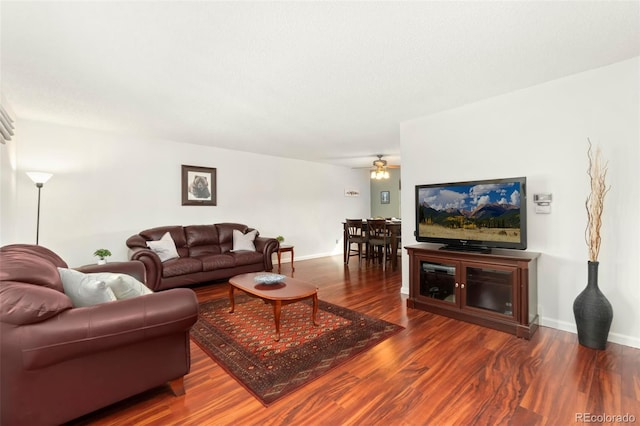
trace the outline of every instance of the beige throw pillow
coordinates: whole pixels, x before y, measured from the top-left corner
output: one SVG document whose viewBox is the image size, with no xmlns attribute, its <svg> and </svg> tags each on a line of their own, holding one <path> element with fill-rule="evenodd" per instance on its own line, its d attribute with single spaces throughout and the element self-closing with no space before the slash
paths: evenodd
<svg viewBox="0 0 640 426">
<path fill-rule="evenodd" d="M 159 241 L 149 241 L 146 243 L 149 248 L 157 254 L 162 262 L 179 257 L 175 244 L 169 232 L 166 232 Z"/>
<path fill-rule="evenodd" d="M 257 235 L 258 230 L 254 230 L 244 234 L 238 230 L 233 229 L 233 251 L 239 251 L 243 250 L 256 251 L 254 241 Z"/>
<path fill-rule="evenodd" d="M 153 293 L 153 291 L 147 287 L 141 282 L 137 280 L 133 277 L 127 274 L 122 274 L 104 272 L 100 273 L 89 273 L 88 275 L 93 277 L 98 280 L 104 281 L 113 292 L 118 300 L 127 299 L 139 296 Z"/>
<path fill-rule="evenodd" d="M 65 294 L 70 298 L 75 307 L 83 307 L 117 300 L 114 293 L 105 281 L 99 280 L 93 277 L 71 269 L 63 268 L 58 268 Z"/>
</svg>

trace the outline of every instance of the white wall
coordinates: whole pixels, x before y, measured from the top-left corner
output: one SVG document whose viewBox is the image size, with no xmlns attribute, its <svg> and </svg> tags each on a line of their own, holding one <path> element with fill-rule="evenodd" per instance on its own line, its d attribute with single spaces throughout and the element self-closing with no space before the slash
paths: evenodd
<svg viewBox="0 0 640 426">
<path fill-rule="evenodd" d="M 576 332 L 572 308 L 573 301 L 586 284 L 588 255 L 584 235 L 587 218 L 584 203 L 589 191 L 587 149 L 587 138 L 600 147 L 609 165 L 608 179 L 611 189 L 605 200 L 599 274 L 600 288 L 613 305 L 614 315 L 609 340 L 640 348 L 640 230 L 640 109 L 639 58 L 629 60 L 423 118 L 401 123 L 402 180 L 404 189 L 402 194 L 403 244 L 414 244 L 415 211 L 414 186 L 420 184 L 520 176 L 528 178 L 528 250 L 542 253 L 538 266 L 539 310 L 541 325 Z M 548 215 L 534 214 L 533 193 L 553 193 L 552 213 Z M 408 260 L 405 253 L 403 257 L 403 292 L 408 293 Z"/>
<path fill-rule="evenodd" d="M 399 219 L 401 210 L 400 191 L 400 169 L 394 168 L 392 169 L 388 169 L 390 175 L 389 179 L 385 179 L 381 180 L 371 179 L 370 191 L 371 197 L 371 217 L 395 217 Z M 381 191 L 390 191 L 390 200 L 389 204 L 381 204 Z"/>
<path fill-rule="evenodd" d="M 55 174 L 42 190 L 40 244 L 55 251 L 72 266 L 96 262 L 92 254 L 98 247 L 112 250 L 111 261 L 127 259 L 126 238 L 142 230 L 157 226 L 239 222 L 257 228 L 262 236 L 284 235 L 286 242 L 296 245 L 296 259 L 342 253 L 342 223 L 346 217 L 368 217 L 370 205 L 368 172 L 349 168 L 160 140 L 151 140 L 24 120 L 17 119 L 15 140 L 2 147 L 2 227 L 1 244 L 18 243 L 35 243 L 37 188 L 24 173 L 31 170 L 46 171 Z M 181 164 L 217 168 L 217 206 L 181 206 Z M 361 197 L 344 197 L 344 188 L 359 189 Z M 14 165 L 8 161 L 12 149 L 16 152 Z M 9 174 L 4 169 L 8 165 L 12 170 Z"/>
</svg>

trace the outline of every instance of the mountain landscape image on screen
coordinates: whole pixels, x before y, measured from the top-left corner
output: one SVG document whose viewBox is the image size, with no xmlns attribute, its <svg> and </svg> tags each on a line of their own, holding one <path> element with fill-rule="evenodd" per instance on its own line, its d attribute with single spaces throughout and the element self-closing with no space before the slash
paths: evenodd
<svg viewBox="0 0 640 426">
<path fill-rule="evenodd" d="M 520 184 L 515 182 L 476 185 L 452 185 L 429 188 L 420 188 L 418 195 L 418 211 L 419 235 L 427 237 L 466 240 L 520 242 Z"/>
</svg>

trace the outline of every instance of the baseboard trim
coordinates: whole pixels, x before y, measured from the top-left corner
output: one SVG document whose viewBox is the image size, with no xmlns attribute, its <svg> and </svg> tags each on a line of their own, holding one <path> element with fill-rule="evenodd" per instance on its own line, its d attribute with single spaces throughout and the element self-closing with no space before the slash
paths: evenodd
<svg viewBox="0 0 640 426">
<path fill-rule="evenodd" d="M 577 329 L 575 323 L 571 322 L 561 321 L 556 319 L 545 317 L 540 317 L 540 326 L 548 327 L 572 333 L 577 335 Z M 640 348 L 640 339 L 635 337 L 618 333 L 610 332 L 608 336 L 608 341 L 610 342 L 632 347 L 636 348 Z"/>
</svg>

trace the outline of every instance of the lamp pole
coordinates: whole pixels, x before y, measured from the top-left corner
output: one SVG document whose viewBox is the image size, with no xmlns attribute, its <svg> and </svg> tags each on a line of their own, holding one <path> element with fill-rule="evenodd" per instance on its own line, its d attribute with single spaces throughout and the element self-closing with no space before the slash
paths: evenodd
<svg viewBox="0 0 640 426">
<path fill-rule="evenodd" d="M 40 210 L 41 189 L 43 187 L 43 183 L 39 182 L 36 185 L 38 189 L 38 193 L 37 214 L 37 218 L 36 239 L 36 245 L 40 244 L 39 243 L 39 230 Z"/>
<path fill-rule="evenodd" d="M 41 189 L 46 182 L 53 176 L 49 173 L 37 172 L 26 172 L 29 177 L 35 184 L 38 189 L 37 217 L 36 238 L 36 245 L 40 244 L 39 243 L 39 227 L 40 215 L 41 193 Z"/>
</svg>

